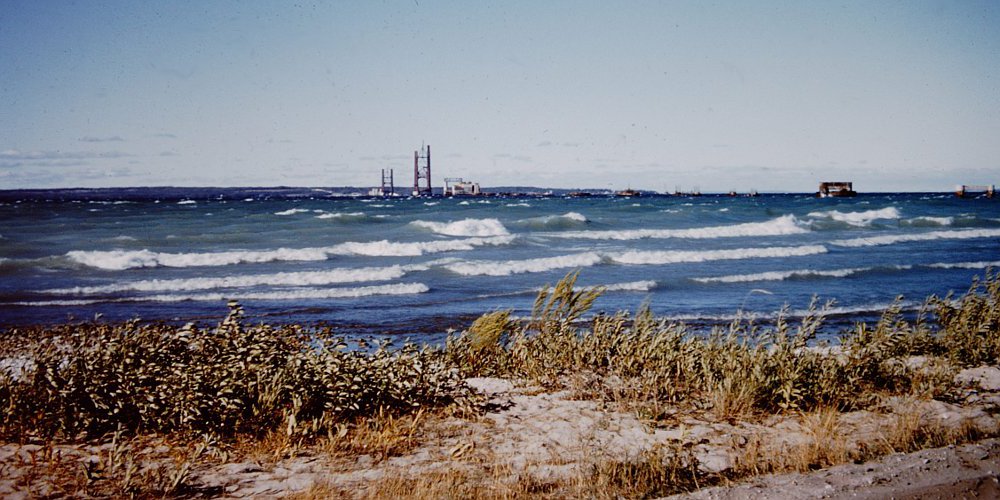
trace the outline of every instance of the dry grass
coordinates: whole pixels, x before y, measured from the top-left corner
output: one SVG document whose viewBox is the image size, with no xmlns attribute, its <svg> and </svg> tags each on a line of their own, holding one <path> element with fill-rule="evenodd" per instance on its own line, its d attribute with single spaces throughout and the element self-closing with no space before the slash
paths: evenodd
<svg viewBox="0 0 1000 500">
<path fill-rule="evenodd" d="M 425 411 L 421 410 L 414 414 L 396 416 L 390 413 L 382 412 L 374 416 L 361 419 L 349 424 L 340 424 L 336 432 L 320 441 L 316 447 L 329 454 L 350 456 L 367 455 L 378 461 L 391 457 L 403 455 L 411 451 L 419 445 L 419 435 L 427 418 Z"/>
<path fill-rule="evenodd" d="M 934 398 L 949 394 L 956 367 L 995 362 L 1000 354 L 1000 277 L 989 272 L 961 297 L 932 298 L 915 322 L 904 321 L 897 301 L 875 325 L 860 324 L 842 335 L 840 348 L 832 353 L 811 349 L 829 305 L 817 303 L 794 325 L 782 316 L 768 326 L 743 317 L 707 336 L 696 335 L 683 324 L 656 319 L 648 308 L 581 321 L 602 290 L 576 288 L 577 272 L 539 293 L 530 320 L 516 322 L 506 310 L 486 314 L 440 348 L 384 345 L 369 353 L 349 352 L 327 332 L 243 325 L 239 305 L 214 329 L 128 323 L 119 325 L 89 324 L 4 332 L 0 337 L 0 357 L 22 360 L 23 371 L 0 370 L 0 435 L 10 441 L 47 443 L 22 457 L 17 469 L 21 486 L 48 495 L 162 496 L 189 492 L 193 464 L 247 456 L 271 465 L 308 450 L 338 457 L 370 456 L 377 462 L 412 452 L 427 440 L 428 421 L 439 421 L 445 413 L 473 415 L 483 407 L 461 382 L 467 376 L 498 376 L 528 381 L 546 389 L 570 389 L 579 397 L 596 399 L 636 411 L 651 426 L 676 424 L 678 411 L 708 415 L 719 421 L 758 421 L 775 414 L 795 416 L 808 437 L 804 443 L 778 448 L 761 436 L 746 438 L 732 476 L 806 470 L 893 453 L 961 442 L 996 433 L 996 429 L 950 428 L 925 419 L 914 409 L 900 408 L 876 442 L 849 447 L 840 418 L 844 410 L 877 408 L 887 397 Z M 360 493 L 369 497 L 448 498 L 639 498 L 683 491 L 726 478 L 700 474 L 690 444 L 675 443 L 627 460 L 595 459 L 571 476 L 544 481 L 478 454 L 455 462 L 464 465 L 415 478 L 392 476 Z M 79 468 L 80 458 L 59 454 L 54 439 L 78 442 L 106 435 L 114 436 L 90 464 Z M 147 433 L 188 436 L 169 446 L 171 457 L 151 459 L 136 437 Z M 358 495 L 321 483 L 299 498 L 323 498 Z M 913 354 L 932 358 L 918 367 L 906 361 Z"/>
</svg>

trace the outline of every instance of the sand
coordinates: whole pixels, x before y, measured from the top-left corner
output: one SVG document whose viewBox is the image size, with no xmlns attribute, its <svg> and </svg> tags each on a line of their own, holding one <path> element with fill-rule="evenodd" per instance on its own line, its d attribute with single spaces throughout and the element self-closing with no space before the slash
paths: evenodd
<svg viewBox="0 0 1000 500">
<path fill-rule="evenodd" d="M 972 425 L 994 432 L 1000 425 L 996 410 L 1000 405 L 1000 369 L 994 366 L 961 371 L 957 377 L 963 388 L 948 401 L 904 399 L 888 400 L 880 409 L 838 414 L 832 436 L 819 436 L 816 423 L 801 415 L 774 416 L 762 422 L 716 421 L 706 413 L 679 413 L 655 426 L 615 403 L 578 399 L 572 391 L 550 392 L 500 379 L 470 379 L 467 383 L 489 400 L 488 412 L 476 418 L 443 418 L 430 424 L 420 437 L 420 444 L 402 455 L 387 458 L 371 455 L 336 457 L 309 450 L 293 458 L 274 460 L 207 460 L 197 462 L 185 482 L 200 495 L 234 498 L 278 497 L 322 486 L 349 492 L 360 492 L 388 477 L 417 477 L 435 472 L 459 469 L 471 478 L 491 479 L 486 471 L 503 470 L 510 481 L 527 476 L 541 483 L 579 476 L 600 461 L 626 461 L 656 447 L 691 450 L 702 472 L 722 475 L 732 470 L 754 445 L 790 454 L 830 438 L 849 450 L 880 440 L 898 424 L 899 415 L 919 415 L 921 425 L 936 425 L 951 428 Z M 980 442 L 888 456 L 870 463 L 841 465 L 814 472 L 759 476 L 740 484 L 703 489 L 677 498 L 939 498 L 1000 496 L 997 479 L 1000 468 L 1000 439 L 987 439 Z M 0 445 L 0 497 L 62 496 L 59 477 L 43 466 L 46 451 L 42 445 Z M 108 455 L 108 443 L 97 445 L 61 445 L 53 449 L 63 462 L 94 463 Z M 152 442 L 137 454 L 146 467 L 172 460 L 168 447 Z"/>
</svg>

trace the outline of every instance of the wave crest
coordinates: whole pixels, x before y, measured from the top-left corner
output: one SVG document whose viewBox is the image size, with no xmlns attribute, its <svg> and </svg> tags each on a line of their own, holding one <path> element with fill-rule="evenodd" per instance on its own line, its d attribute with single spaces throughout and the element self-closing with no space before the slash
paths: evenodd
<svg viewBox="0 0 1000 500">
<path fill-rule="evenodd" d="M 751 237 L 791 235 L 809 233 L 808 229 L 803 228 L 793 215 L 787 215 L 763 222 L 746 223 L 727 226 L 719 226 L 683 229 L 651 229 L 566 232 L 552 235 L 556 237 L 601 240 L 626 240 L 680 238 L 699 239 L 707 239 L 733 237 Z"/>
<path fill-rule="evenodd" d="M 618 263 L 636 265 L 658 265 L 680 263 L 691 263 L 721 260 L 737 260 L 759 258 L 776 258 L 813 255 L 827 253 L 827 248 L 821 245 L 805 245 L 792 247 L 769 247 L 698 251 L 629 251 L 610 255 L 611 260 Z"/>
<path fill-rule="evenodd" d="M 1000 237 L 1000 229 L 975 229 L 971 230 L 934 231 L 923 233 L 911 234 L 889 235 L 859 238 L 838 240 L 832 240 L 830 244 L 846 247 L 865 247 L 889 245 L 899 243 L 948 239 L 970 239 L 996 237 Z"/>
<path fill-rule="evenodd" d="M 419 220 L 410 223 L 414 226 L 429 230 L 435 233 L 450 236 L 471 236 L 475 237 L 504 236 L 510 234 L 506 227 L 497 219 L 493 218 L 485 219 L 478 219 L 468 218 L 458 221 L 445 223 Z"/>
<path fill-rule="evenodd" d="M 523 219 L 517 222 L 517 224 L 533 229 L 546 230 L 555 230 L 577 228 L 588 223 L 589 219 L 582 214 L 575 212 L 568 212 L 561 215 L 552 215 Z"/>
<path fill-rule="evenodd" d="M 48 290 L 47 293 L 60 294 L 86 295 L 132 291 L 145 292 L 184 291 L 230 288 L 244 288 L 267 285 L 274 286 L 319 286 L 333 284 L 378 281 L 386 281 L 403 277 L 409 271 L 423 269 L 419 266 L 396 266 L 376 268 L 336 269 L 325 271 L 301 272 L 293 272 L 253 275 L 162 280 L 156 279 L 106 285 Z"/>
<path fill-rule="evenodd" d="M 490 238 L 471 238 L 460 240 L 421 242 L 394 242 L 386 240 L 370 242 L 348 242 L 328 247 L 295 249 L 281 248 L 274 250 L 247 250 L 210 253 L 164 253 L 147 250 L 71 251 L 65 255 L 73 262 L 100 269 L 117 271 L 136 268 L 221 266 L 250 263 L 262 263 L 280 261 L 320 261 L 328 259 L 332 255 L 386 256 L 419 256 L 431 253 L 471 250 L 478 246 L 510 244 L 515 236 L 499 236 Z"/>
<path fill-rule="evenodd" d="M 464 261 L 444 265 L 445 268 L 457 274 L 468 276 L 507 276 L 516 274 L 544 272 L 557 269 L 594 266 L 602 262 L 603 258 L 600 254 L 593 252 L 582 253 L 544 258 L 504 261 Z"/>
<path fill-rule="evenodd" d="M 888 207 L 881 209 L 856 212 L 842 212 L 835 210 L 812 212 L 808 214 L 809 217 L 820 218 L 848 224 L 853 226 L 864 227 L 870 226 L 874 221 L 882 219 L 889 219 L 893 220 L 901 218 L 901 214 L 896 207 Z"/>
</svg>

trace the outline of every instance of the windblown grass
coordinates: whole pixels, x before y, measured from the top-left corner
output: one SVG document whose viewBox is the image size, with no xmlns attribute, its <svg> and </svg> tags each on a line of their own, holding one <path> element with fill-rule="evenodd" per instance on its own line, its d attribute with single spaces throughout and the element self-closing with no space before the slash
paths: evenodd
<svg viewBox="0 0 1000 500">
<path fill-rule="evenodd" d="M 701 336 L 683 324 L 655 318 L 649 308 L 583 319 L 604 290 L 577 288 L 577 272 L 540 292 L 528 321 L 516 321 L 508 310 L 487 313 L 441 347 L 380 345 L 370 352 L 349 351 L 328 332 L 289 326 L 245 325 L 239 304 L 232 303 L 229 315 L 215 328 L 140 323 L 67 325 L 45 328 L 13 329 L 0 333 L 0 438 L 16 442 L 110 438 L 111 446 L 91 468 L 66 476 L 77 493 L 119 496 L 183 494 L 193 462 L 204 459 L 205 447 L 183 445 L 172 466 L 139 467 L 131 439 L 140 434 L 203 436 L 206 443 L 221 438 L 231 444 L 213 450 L 235 449 L 276 462 L 308 445 L 336 456 L 368 455 L 377 461 L 412 452 L 420 443 L 420 428 L 431 415 L 475 412 L 478 404 L 462 380 L 468 377 L 494 376 L 526 381 L 548 389 L 571 389 L 585 397 L 615 401 L 636 410 L 653 424 L 670 419 L 669 406 L 709 412 L 721 420 L 755 419 L 778 413 L 800 416 L 812 440 L 792 450 L 774 450 L 750 439 L 732 474 L 741 475 L 786 470 L 805 470 L 883 454 L 976 439 L 982 430 L 933 426 L 904 411 L 876 443 L 850 450 L 838 439 L 840 411 L 875 407 L 889 396 L 925 398 L 947 394 L 958 367 L 997 363 L 1000 352 L 1000 276 L 989 271 L 960 297 L 930 298 L 916 320 L 905 320 L 897 301 L 875 325 L 858 324 L 833 347 L 814 345 L 829 305 L 814 301 L 807 314 L 793 325 L 784 313 L 770 325 L 743 317 Z M 514 498 L 576 496 L 599 498 L 655 496 L 691 489 L 719 479 L 699 471 L 692 451 L 681 444 L 656 448 L 633 460 L 596 462 L 583 468 L 578 476 L 547 484 L 496 465 L 485 473 L 449 469 L 421 479 L 391 477 L 367 493 L 375 496 Z M 34 469 L 64 470 L 58 457 L 43 450 L 28 469 L 27 484 Z M 331 485 L 321 485 L 304 497 L 348 494 Z M 927 355 L 931 361 L 917 366 L 907 358 Z"/>
<path fill-rule="evenodd" d="M 546 387 L 565 386 L 567 375 L 590 371 L 599 380 L 616 380 L 615 398 L 637 401 L 694 402 L 709 406 L 722 418 L 791 410 L 808 411 L 823 407 L 845 410 L 870 406 L 881 395 L 917 392 L 934 395 L 945 390 L 953 374 L 940 364 L 934 373 L 907 365 L 905 357 L 933 353 L 965 366 L 995 361 L 1000 353 L 1000 279 L 989 273 L 983 282 L 977 281 L 961 298 L 929 299 L 924 311 L 913 324 L 902 319 L 898 300 L 875 325 L 860 324 L 843 335 L 840 346 L 832 349 L 810 349 L 830 306 L 814 301 L 806 315 L 795 325 L 789 324 L 784 313 L 770 326 L 757 325 L 752 319 L 740 318 L 725 328 L 717 328 L 706 338 L 696 335 L 683 324 L 656 319 L 645 307 L 633 317 L 626 313 L 595 316 L 588 326 L 578 322 L 602 290 L 580 290 L 575 287 L 577 273 L 571 273 L 552 289 L 546 287 L 538 296 L 532 318 L 523 324 L 511 321 L 508 312 L 501 311 L 482 316 L 466 333 L 450 339 L 445 349 L 450 361 L 460 367 L 466 376 L 502 376 L 526 379 Z M 928 314 L 938 320 L 935 325 L 926 320 Z"/>
<path fill-rule="evenodd" d="M 0 435 L 17 441 L 27 435 L 74 437 L 81 432 L 93 437 L 122 429 L 128 433 L 188 431 L 227 436 L 246 434 L 260 436 L 279 431 L 292 438 L 335 434 L 340 423 L 354 417 L 382 413 L 408 413 L 426 406 L 448 405 L 467 392 L 456 372 L 450 368 L 439 350 L 411 345 L 395 349 L 383 344 L 371 353 L 347 352 L 342 344 L 322 332 L 307 332 L 298 327 L 245 326 L 240 320 L 242 309 L 234 303 L 227 318 L 215 329 L 201 330 L 191 325 L 180 328 L 131 322 L 120 325 L 91 324 L 62 326 L 43 331 L 7 331 L 1 355 L 25 360 L 20 371 L 0 371 L 0 406 L 6 410 L 0 420 Z"/>
</svg>

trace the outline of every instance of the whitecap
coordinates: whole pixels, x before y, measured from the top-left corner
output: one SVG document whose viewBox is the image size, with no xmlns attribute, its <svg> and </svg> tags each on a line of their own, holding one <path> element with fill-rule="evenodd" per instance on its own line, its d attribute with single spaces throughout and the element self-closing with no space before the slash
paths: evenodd
<svg viewBox="0 0 1000 500">
<path fill-rule="evenodd" d="M 942 269 L 977 269 L 1000 268 L 1000 261 L 981 261 L 977 262 L 942 263 L 930 264 L 926 267 Z"/>
<path fill-rule="evenodd" d="M 287 216 L 296 214 L 301 213 L 306 213 L 310 211 L 307 209 L 297 208 L 293 208 L 283 211 L 275 212 L 274 215 L 283 216 Z"/>
<path fill-rule="evenodd" d="M 279 261 L 322 261 L 333 255 L 394 256 L 418 256 L 430 253 L 470 250 L 480 246 L 510 244 L 516 237 L 508 235 L 488 238 L 470 238 L 459 240 L 420 242 L 393 242 L 386 240 L 370 242 L 348 242 L 328 247 L 292 249 L 284 248 L 273 250 L 244 250 L 210 253 L 164 253 L 147 250 L 71 251 L 65 255 L 72 261 L 91 267 L 108 270 L 122 270 L 136 268 L 220 266 L 249 263 L 261 263 Z"/>
<path fill-rule="evenodd" d="M 955 219 L 954 217 L 938 217 L 924 216 L 900 222 L 905 225 L 920 227 L 943 226 L 953 226 Z"/>
<path fill-rule="evenodd" d="M 315 217 L 318 219 L 332 219 L 351 220 L 355 220 L 364 219 L 367 215 L 363 212 L 356 212 L 342 213 L 338 212 L 336 213 L 322 212 Z"/>
<path fill-rule="evenodd" d="M 842 278 L 871 271 L 877 268 L 869 267 L 853 268 L 827 270 L 803 269 L 797 270 L 730 275 L 717 277 L 693 278 L 693 281 L 704 283 L 735 283 L 765 281 L 780 281 L 798 278 L 823 277 Z M 900 270 L 907 270 L 913 267 L 908 265 L 891 266 L 891 269 Z"/>
<path fill-rule="evenodd" d="M 196 204 L 198 203 L 194 200 L 182 200 L 176 203 L 179 205 L 187 205 Z"/>
<path fill-rule="evenodd" d="M 509 235 L 484 238 L 470 238 L 459 240 L 451 240 L 424 242 L 392 242 L 385 240 L 370 242 L 349 242 L 333 246 L 328 249 L 329 254 L 346 255 L 385 256 L 418 256 L 431 253 L 471 250 L 480 246 L 494 246 L 510 244 L 515 240 L 515 236 Z"/>
<path fill-rule="evenodd" d="M 821 245 L 805 245 L 790 247 L 768 247 L 695 251 L 628 251 L 608 255 L 612 261 L 623 264 L 640 265 L 658 265 L 678 263 L 688 263 L 724 260 L 736 260 L 760 258 L 776 258 L 815 255 L 826 253 L 827 249 Z"/>
<path fill-rule="evenodd" d="M 64 300 L 54 301 L 20 302 L 14 305 L 33 306 L 51 306 L 86 305 L 107 302 L 171 302 L 194 301 L 263 300 L 279 301 L 288 300 L 312 300 L 346 298 L 356 298 L 379 295 L 405 295 L 425 293 L 431 290 L 423 283 L 408 283 L 406 284 L 394 284 L 349 288 L 299 288 L 267 292 L 192 294 L 175 294 L 140 296 L 111 300 Z"/>
<path fill-rule="evenodd" d="M 579 227 L 589 222 L 585 215 L 575 212 L 568 212 L 561 215 L 551 215 L 518 220 L 517 224 L 531 228 L 547 230 L 556 230 L 562 228 L 566 228 Z"/>
<path fill-rule="evenodd" d="M 187 291 L 230 288 L 244 288 L 267 285 L 274 286 L 320 286 L 334 284 L 379 281 L 387 281 L 400 278 L 413 270 L 426 270 L 424 266 L 396 266 L 376 268 L 347 268 L 322 271 L 290 272 L 267 274 L 229 276 L 212 278 L 208 277 L 164 280 L 158 279 L 119 283 L 108 285 L 54 289 L 45 293 L 60 294 L 87 295 L 134 291 L 142 292 Z"/>
<path fill-rule="evenodd" d="M 419 220 L 411 222 L 412 225 L 429 230 L 435 233 L 450 236 L 473 236 L 477 237 L 500 236 L 509 235 L 509 231 L 499 220 L 494 218 L 482 219 L 467 218 L 459 221 L 445 223 Z"/>
<path fill-rule="evenodd" d="M 169 302 L 184 301 L 212 301 L 235 300 L 306 300 L 348 298 L 357 298 L 378 295 L 405 295 L 425 293 L 429 291 L 429 287 L 421 283 L 407 283 L 370 286 L 351 288 L 299 288 L 279 291 L 224 294 L 172 295 L 161 295 L 138 297 L 134 299 L 145 301 Z"/>
<path fill-rule="evenodd" d="M 887 207 L 882 209 L 857 212 L 842 212 L 835 210 L 808 213 L 808 217 L 823 218 L 856 226 L 863 227 L 870 226 L 874 221 L 884 219 L 896 220 L 902 216 L 896 207 Z"/>
<path fill-rule="evenodd" d="M 684 229 L 647 229 L 625 230 L 587 231 L 573 231 L 550 234 L 554 237 L 603 240 L 626 240 L 680 238 L 699 239 L 706 239 L 730 237 L 755 237 L 791 235 L 809 233 L 808 229 L 803 228 L 795 217 L 790 214 L 767 221 L 724 226 L 704 227 Z"/>
<path fill-rule="evenodd" d="M 582 253 L 552 257 L 520 260 L 498 261 L 463 261 L 445 265 L 445 268 L 457 274 L 468 276 L 507 276 L 516 274 L 544 272 L 557 269 L 568 268 L 588 267 L 596 265 L 602 262 L 603 258 L 600 254 L 593 252 Z"/>
<path fill-rule="evenodd" d="M 574 288 L 578 290 L 589 290 L 597 288 L 603 288 L 603 290 L 610 292 L 622 291 L 645 292 L 656 288 L 658 282 L 651 280 L 643 280 L 641 281 L 619 283 L 615 283 L 593 287 Z"/>
<path fill-rule="evenodd" d="M 829 243 L 834 245 L 846 247 L 864 247 L 888 245 L 899 243 L 948 239 L 967 239 L 1000 237 L 1000 230 L 994 229 L 971 229 L 969 230 L 935 231 L 921 233 L 877 236 L 861 238 L 834 240 Z"/>
</svg>

